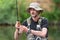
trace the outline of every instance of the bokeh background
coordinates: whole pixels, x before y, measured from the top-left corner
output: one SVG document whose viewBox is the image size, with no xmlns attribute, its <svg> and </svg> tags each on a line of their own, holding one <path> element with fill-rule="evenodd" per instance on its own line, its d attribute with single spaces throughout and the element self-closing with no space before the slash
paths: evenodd
<svg viewBox="0 0 60 40">
<path fill-rule="evenodd" d="M 40 5 L 44 10 L 44 12 L 40 15 L 47 18 L 49 23 L 49 24 L 48 28 L 49 26 L 48 33 L 48 39 L 51 40 L 60 40 L 60 0 L 17 0 L 18 14 L 18 19 L 20 20 L 20 24 L 21 23 L 30 16 L 28 12 L 25 10 L 27 9 L 29 4 L 32 2 L 36 2 L 40 3 Z M 16 4 L 16 0 L 0 0 L 0 40 L 14 40 L 13 36 L 14 37 L 15 26 L 14 26 L 17 19 L 17 13 Z M 22 36 L 23 37 L 19 37 L 19 40 L 26 40 L 26 36 L 24 32 Z"/>
</svg>

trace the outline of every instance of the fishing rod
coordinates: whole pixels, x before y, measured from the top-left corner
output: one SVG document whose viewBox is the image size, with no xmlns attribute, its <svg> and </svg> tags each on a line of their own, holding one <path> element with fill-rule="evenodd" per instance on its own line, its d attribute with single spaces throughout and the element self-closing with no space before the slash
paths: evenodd
<svg viewBox="0 0 60 40">
<path fill-rule="evenodd" d="M 19 21 L 18 16 L 18 4 L 17 6 L 18 1 L 16 0 L 16 9 L 17 17 L 17 21 Z"/>
<path fill-rule="evenodd" d="M 20 23 L 19 18 L 18 7 L 18 0 L 16 0 L 16 10 L 17 18 L 18 26 L 19 28 Z M 19 35 L 20 30 L 19 29 L 18 27 L 18 35 Z"/>
</svg>

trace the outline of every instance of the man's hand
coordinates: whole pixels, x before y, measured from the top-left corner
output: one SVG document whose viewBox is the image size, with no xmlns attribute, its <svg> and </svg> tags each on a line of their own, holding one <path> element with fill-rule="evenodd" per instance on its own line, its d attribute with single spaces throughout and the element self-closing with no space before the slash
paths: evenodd
<svg viewBox="0 0 60 40">
<path fill-rule="evenodd" d="M 24 30 L 22 31 L 27 32 L 28 32 L 28 28 L 26 26 L 22 25 L 20 26 L 22 26 Z"/>
<path fill-rule="evenodd" d="M 20 22 L 18 21 L 17 20 L 15 25 L 16 29 L 19 29 L 20 27 Z"/>
<path fill-rule="evenodd" d="M 17 31 L 18 29 L 18 33 L 22 33 L 23 31 L 24 30 L 19 21 L 18 22 L 17 20 L 15 26 Z"/>
<path fill-rule="evenodd" d="M 19 33 L 26 32 L 28 31 L 28 28 L 26 26 L 19 24 L 21 23 L 17 21 L 15 25 L 16 29 L 19 29 Z"/>
</svg>

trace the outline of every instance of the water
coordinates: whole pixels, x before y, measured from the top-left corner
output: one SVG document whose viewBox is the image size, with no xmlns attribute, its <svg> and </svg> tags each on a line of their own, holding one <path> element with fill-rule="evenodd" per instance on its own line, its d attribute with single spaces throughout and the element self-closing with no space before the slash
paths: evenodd
<svg viewBox="0 0 60 40">
<path fill-rule="evenodd" d="M 49 35 L 49 40 L 60 40 L 60 26 L 55 25 L 53 26 L 49 26 L 49 33 L 48 31 Z"/>
<path fill-rule="evenodd" d="M 0 26 L 0 40 L 14 40 L 14 37 L 13 39 L 14 35 L 15 27 L 13 26 Z M 48 31 L 49 35 L 48 33 L 48 39 L 51 40 L 60 40 L 60 27 L 58 26 L 49 26 L 49 31 L 48 29 L 49 33 Z M 26 40 L 25 34 L 23 34 L 23 37 L 22 35 L 21 40 L 25 40 L 24 39 Z"/>
<path fill-rule="evenodd" d="M 15 28 L 11 26 L 0 26 L 0 40 L 13 40 L 13 36 Z"/>
</svg>

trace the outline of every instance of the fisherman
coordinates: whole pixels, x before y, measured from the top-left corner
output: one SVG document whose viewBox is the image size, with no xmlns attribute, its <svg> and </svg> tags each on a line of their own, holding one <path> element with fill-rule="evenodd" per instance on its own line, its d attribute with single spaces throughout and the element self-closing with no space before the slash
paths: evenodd
<svg viewBox="0 0 60 40">
<path fill-rule="evenodd" d="M 32 3 L 30 3 L 29 8 L 28 6 L 27 11 L 31 16 L 25 20 L 22 24 L 23 25 L 19 24 L 18 20 L 15 25 L 16 29 L 15 33 L 14 34 L 14 39 L 17 40 L 18 40 L 18 33 L 19 35 L 22 34 L 24 32 L 26 32 L 27 40 L 48 40 L 48 22 L 46 18 L 39 15 L 44 11 L 39 5 L 41 4 L 34 2 Z M 19 28 L 19 32 L 18 30 Z"/>
</svg>

